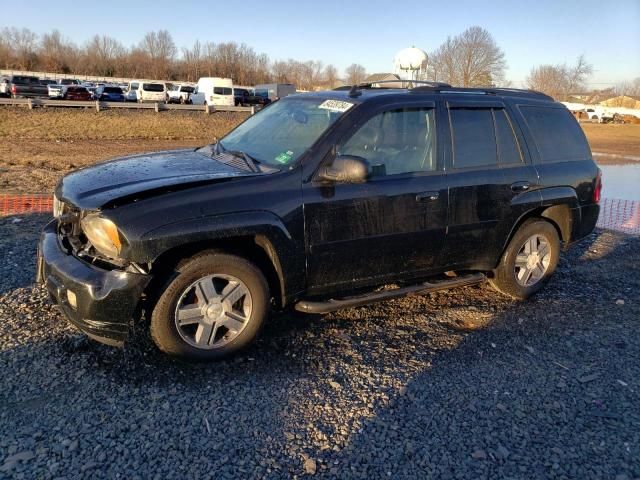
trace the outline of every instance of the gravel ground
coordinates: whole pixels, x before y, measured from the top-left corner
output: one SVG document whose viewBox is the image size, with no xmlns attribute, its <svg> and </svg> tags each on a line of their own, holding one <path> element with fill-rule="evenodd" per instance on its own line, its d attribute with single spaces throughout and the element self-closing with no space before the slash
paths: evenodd
<svg viewBox="0 0 640 480">
<path fill-rule="evenodd" d="M 277 317 L 268 324 L 260 341 L 242 356 L 216 364 L 183 364 L 158 354 L 140 332 L 123 351 L 92 343 L 77 333 L 47 301 L 44 289 L 32 285 L 36 237 L 45 216 L 0 218 L 0 255 L 6 262 L 0 270 L 0 478 L 300 478 L 306 476 L 346 478 L 514 478 L 629 479 L 640 477 L 640 339 L 636 330 L 640 316 L 640 239 L 599 230 L 563 257 L 558 271 L 546 290 L 528 302 L 518 304 L 495 293 L 487 287 L 473 287 L 343 311 L 322 318 L 288 314 Z"/>
</svg>

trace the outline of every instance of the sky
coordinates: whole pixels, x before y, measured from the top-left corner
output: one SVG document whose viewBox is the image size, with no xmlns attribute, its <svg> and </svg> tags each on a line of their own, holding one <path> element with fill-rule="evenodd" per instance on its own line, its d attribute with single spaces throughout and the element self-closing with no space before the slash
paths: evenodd
<svg viewBox="0 0 640 480">
<path fill-rule="evenodd" d="M 86 4 L 86 8 L 51 8 L 51 0 L 31 0 L 22 4 L 15 15 L 2 15 L 0 26 L 26 27 L 40 34 L 55 29 L 80 45 L 96 33 L 113 36 L 128 46 L 138 43 L 147 31 L 168 29 L 178 47 L 191 46 L 196 40 L 218 42 L 233 41 L 251 46 L 258 52 L 268 54 L 271 59 L 319 60 L 334 64 L 341 72 L 352 63 L 363 64 L 369 73 L 393 71 L 393 59 L 396 52 L 412 45 L 429 52 L 435 49 L 449 36 L 453 36 L 476 24 L 487 29 L 505 54 L 508 66 L 506 76 L 517 87 L 521 86 L 533 66 L 545 64 L 573 63 L 582 53 L 595 69 L 589 81 L 589 88 L 602 88 L 640 77 L 640 0 L 582 0 L 474 1 L 458 0 L 454 2 L 370 0 L 366 2 L 335 0 L 308 2 L 301 0 L 242 1 L 224 2 L 146 0 L 130 1 L 112 0 L 106 3 Z"/>
</svg>

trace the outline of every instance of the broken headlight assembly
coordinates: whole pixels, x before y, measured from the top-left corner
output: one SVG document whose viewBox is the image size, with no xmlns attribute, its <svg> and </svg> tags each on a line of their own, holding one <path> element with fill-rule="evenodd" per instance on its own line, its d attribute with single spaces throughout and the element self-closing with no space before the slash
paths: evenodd
<svg viewBox="0 0 640 480">
<path fill-rule="evenodd" d="M 115 223 L 108 219 L 103 217 L 96 213 L 85 215 L 81 221 L 82 231 L 95 249 L 102 254 L 113 259 L 118 258 L 122 247 L 122 237 Z"/>
<path fill-rule="evenodd" d="M 62 215 L 64 207 L 64 203 L 57 198 L 55 194 L 53 196 L 53 216 L 54 218 L 58 218 Z"/>
</svg>

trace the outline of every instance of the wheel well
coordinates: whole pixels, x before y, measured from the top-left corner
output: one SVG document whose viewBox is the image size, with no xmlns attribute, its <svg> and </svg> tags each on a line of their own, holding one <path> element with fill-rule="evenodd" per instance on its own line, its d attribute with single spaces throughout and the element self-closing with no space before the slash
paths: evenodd
<svg viewBox="0 0 640 480">
<path fill-rule="evenodd" d="M 508 238 L 503 247 L 503 253 L 509 243 L 515 234 L 526 221 L 533 219 L 541 219 L 549 222 L 556 230 L 560 239 L 565 246 L 569 243 L 571 237 L 572 219 L 571 210 L 569 206 L 565 205 L 556 205 L 549 207 L 542 207 L 533 210 L 523 215 L 512 229 Z"/>
<path fill-rule="evenodd" d="M 152 291 L 160 287 L 182 262 L 190 258 L 194 255 L 205 250 L 218 250 L 244 258 L 255 264 L 263 273 L 268 283 L 271 295 L 277 307 L 283 307 L 283 299 L 284 287 L 274 265 L 277 259 L 272 260 L 258 238 L 253 236 L 243 236 L 223 239 L 190 243 L 168 250 L 155 259 L 152 265 L 151 272 L 155 281 L 151 282 L 147 290 Z"/>
</svg>

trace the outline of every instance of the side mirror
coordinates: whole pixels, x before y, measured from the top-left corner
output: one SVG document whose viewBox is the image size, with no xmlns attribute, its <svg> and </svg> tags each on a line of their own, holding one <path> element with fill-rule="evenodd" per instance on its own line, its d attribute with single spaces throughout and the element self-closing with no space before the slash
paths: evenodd
<svg viewBox="0 0 640 480">
<path fill-rule="evenodd" d="M 336 157 L 331 165 L 322 167 L 318 173 L 317 179 L 324 182 L 341 183 L 360 183 L 364 182 L 369 178 L 371 170 L 369 162 L 364 158 L 356 156 L 341 155 Z"/>
</svg>

